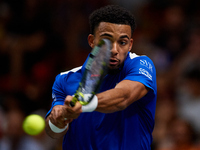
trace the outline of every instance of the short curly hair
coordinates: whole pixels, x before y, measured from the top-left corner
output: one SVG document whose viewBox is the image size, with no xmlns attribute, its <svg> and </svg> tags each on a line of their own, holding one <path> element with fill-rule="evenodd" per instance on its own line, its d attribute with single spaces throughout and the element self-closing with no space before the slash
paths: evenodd
<svg viewBox="0 0 200 150">
<path fill-rule="evenodd" d="M 131 28 L 131 33 L 133 34 L 134 31 L 136 26 L 134 16 L 129 11 L 124 8 L 117 5 L 108 5 L 106 6 L 101 8 L 94 11 L 89 17 L 90 30 L 91 34 L 94 34 L 95 32 L 96 27 L 102 22 L 107 22 L 116 24 L 120 24 L 129 25 Z"/>
</svg>

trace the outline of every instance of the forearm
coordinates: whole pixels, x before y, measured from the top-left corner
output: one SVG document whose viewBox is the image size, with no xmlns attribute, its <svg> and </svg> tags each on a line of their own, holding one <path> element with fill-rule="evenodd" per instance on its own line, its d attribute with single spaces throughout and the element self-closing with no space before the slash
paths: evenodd
<svg viewBox="0 0 200 150">
<path fill-rule="evenodd" d="M 112 89 L 110 90 L 109 90 L 99 94 L 97 94 L 98 100 L 98 105 L 96 111 L 104 113 L 110 113 L 122 110 L 126 108 L 128 104 L 127 98 L 125 93 L 120 89 Z"/>
<path fill-rule="evenodd" d="M 104 113 L 110 113 L 123 110 L 125 109 L 131 104 L 141 98 L 147 94 L 148 90 L 142 83 L 133 81 L 125 80 L 121 82 L 115 87 L 115 88 L 101 93 L 97 94 L 98 100 L 98 105 L 96 109 L 96 111 Z"/>
</svg>

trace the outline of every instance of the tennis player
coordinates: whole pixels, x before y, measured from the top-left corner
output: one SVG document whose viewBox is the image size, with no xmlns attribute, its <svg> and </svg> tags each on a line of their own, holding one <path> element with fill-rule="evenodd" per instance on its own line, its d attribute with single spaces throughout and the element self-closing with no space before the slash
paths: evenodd
<svg viewBox="0 0 200 150">
<path fill-rule="evenodd" d="M 52 96 L 53 100 L 51 108 L 46 116 L 46 131 L 49 136 L 53 138 L 59 138 L 63 137 L 63 150 L 150 150 L 152 141 L 152 133 L 154 126 L 154 121 L 156 102 L 157 89 L 156 84 L 156 71 L 153 62 L 146 56 L 140 56 L 134 53 L 130 52 L 133 44 L 133 37 L 132 37 L 135 27 L 135 23 L 133 15 L 125 9 L 115 5 L 109 5 L 94 11 L 90 16 L 90 21 L 91 33 L 88 37 L 88 42 L 92 49 L 97 44 L 100 39 L 105 38 L 110 39 L 112 42 L 111 56 L 109 64 L 109 72 L 105 77 L 102 83 L 99 93 L 95 95 L 91 102 L 91 104 L 82 106 L 78 101 L 74 107 L 70 107 L 70 102 L 74 93 L 75 93 L 85 68 L 85 63 L 80 67 L 75 68 L 69 71 L 60 73 L 56 78 L 52 90 Z"/>
</svg>

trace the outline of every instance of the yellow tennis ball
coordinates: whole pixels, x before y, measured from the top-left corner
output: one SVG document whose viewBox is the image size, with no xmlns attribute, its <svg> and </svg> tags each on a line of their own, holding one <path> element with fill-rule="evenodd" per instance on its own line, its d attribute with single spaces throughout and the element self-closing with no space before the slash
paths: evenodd
<svg viewBox="0 0 200 150">
<path fill-rule="evenodd" d="M 39 116 L 41 115 L 34 114 L 30 114 L 32 115 L 27 116 L 23 122 L 23 128 L 26 133 L 30 135 L 37 135 L 39 134 L 44 130 L 45 126 L 45 122 L 43 118 L 44 117 Z"/>
</svg>

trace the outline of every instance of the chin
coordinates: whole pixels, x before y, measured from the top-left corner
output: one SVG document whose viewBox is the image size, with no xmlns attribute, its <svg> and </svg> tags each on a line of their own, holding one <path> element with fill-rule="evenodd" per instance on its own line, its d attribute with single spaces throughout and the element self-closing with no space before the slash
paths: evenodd
<svg viewBox="0 0 200 150">
<path fill-rule="evenodd" d="M 119 67 L 117 66 L 109 66 L 108 70 L 108 74 L 115 74 L 119 72 Z"/>
</svg>

